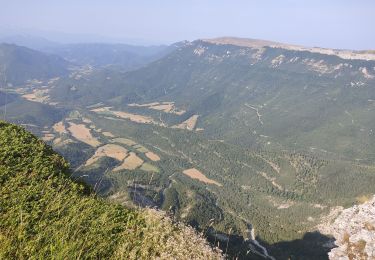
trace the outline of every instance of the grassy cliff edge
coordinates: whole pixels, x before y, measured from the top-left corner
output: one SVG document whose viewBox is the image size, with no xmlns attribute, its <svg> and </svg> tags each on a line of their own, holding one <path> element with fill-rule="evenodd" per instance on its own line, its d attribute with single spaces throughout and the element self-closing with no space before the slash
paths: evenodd
<svg viewBox="0 0 375 260">
<path fill-rule="evenodd" d="M 79 258 L 146 259 L 222 259 L 220 252 L 210 247 L 205 240 L 192 229 L 181 224 L 175 224 L 160 212 L 153 210 L 133 210 L 109 203 L 97 197 L 84 185 L 71 178 L 67 162 L 43 142 L 22 128 L 15 125 L 0 121 L 0 259 L 75 259 Z"/>
</svg>

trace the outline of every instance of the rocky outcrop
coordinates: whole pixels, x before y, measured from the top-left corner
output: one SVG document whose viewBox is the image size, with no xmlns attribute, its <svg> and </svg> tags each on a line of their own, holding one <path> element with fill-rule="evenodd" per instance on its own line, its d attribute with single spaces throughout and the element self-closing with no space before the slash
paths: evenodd
<svg viewBox="0 0 375 260">
<path fill-rule="evenodd" d="M 371 50 L 358 51 L 346 50 L 334 49 L 314 47 L 307 47 L 289 44 L 282 43 L 263 40 L 255 39 L 251 39 L 231 37 L 219 37 L 221 38 L 207 39 L 203 40 L 214 44 L 227 44 L 239 46 L 243 47 L 256 48 L 262 48 L 266 47 L 279 48 L 290 50 L 301 51 L 308 51 L 313 53 L 317 53 L 337 56 L 343 59 L 350 59 L 371 60 L 375 60 L 375 53 Z"/>
<path fill-rule="evenodd" d="M 330 225 L 329 231 L 336 239 L 335 243 L 337 247 L 332 249 L 329 254 L 329 258 L 333 260 L 341 259 L 339 260 L 364 259 L 375 259 L 375 196 L 367 202 L 360 205 L 356 205 L 350 208 L 343 210 L 341 214 L 336 219 L 332 225 Z"/>
</svg>

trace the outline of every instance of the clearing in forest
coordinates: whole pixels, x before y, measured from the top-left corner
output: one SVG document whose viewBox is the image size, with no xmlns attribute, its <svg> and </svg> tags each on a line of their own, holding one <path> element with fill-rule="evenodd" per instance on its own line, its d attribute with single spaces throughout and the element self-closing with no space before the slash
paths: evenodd
<svg viewBox="0 0 375 260">
<path fill-rule="evenodd" d="M 110 138 L 116 137 L 110 132 L 102 132 L 103 135 L 107 137 L 112 137 Z"/>
<path fill-rule="evenodd" d="M 47 103 L 47 102 L 49 99 L 48 92 L 50 91 L 47 89 L 38 89 L 32 91 L 34 92 L 22 95 L 22 97 L 30 101 L 42 103 Z"/>
<path fill-rule="evenodd" d="M 128 119 L 132 121 L 137 123 L 148 124 L 157 124 L 151 117 L 134 114 L 129 113 L 121 111 L 112 111 L 112 113 L 116 116 L 124 119 Z"/>
<path fill-rule="evenodd" d="M 68 129 L 72 136 L 78 140 L 87 144 L 93 147 L 96 147 L 100 145 L 101 144 L 97 139 L 93 137 L 89 129 L 83 124 L 77 124 L 70 122 L 69 123 L 70 127 Z"/>
<path fill-rule="evenodd" d="M 93 122 L 89 119 L 84 117 L 82 117 L 82 121 L 85 123 L 90 124 Z"/>
<path fill-rule="evenodd" d="M 104 157 L 110 157 L 115 159 L 119 161 L 123 161 L 126 158 L 128 150 L 123 147 L 118 145 L 112 144 L 107 144 L 98 148 L 93 156 L 87 160 L 85 166 L 88 166 L 96 162 L 99 158 Z"/>
<path fill-rule="evenodd" d="M 143 164 L 143 160 L 137 156 L 134 152 L 130 152 L 128 157 L 126 157 L 123 163 L 119 166 L 114 169 L 114 171 L 125 170 L 123 169 L 129 170 L 133 170 L 137 168 Z"/>
<path fill-rule="evenodd" d="M 171 127 L 174 128 L 185 129 L 190 130 L 194 130 L 195 126 L 196 126 L 199 115 L 194 115 L 192 116 L 183 122 L 177 125 Z"/>
<path fill-rule="evenodd" d="M 222 186 L 223 185 L 213 180 L 208 178 L 202 173 L 198 170 L 194 168 L 192 168 L 190 169 L 184 170 L 183 173 L 193 179 L 196 179 L 204 183 L 209 184 L 214 184 L 218 186 Z"/>
<path fill-rule="evenodd" d="M 101 107 L 103 108 L 98 108 L 91 110 L 92 112 L 108 114 L 113 115 L 119 118 L 126 119 L 128 119 L 132 121 L 137 123 L 148 124 L 153 124 L 160 125 L 159 123 L 153 120 L 153 118 L 146 116 L 129 113 L 121 111 L 115 111 L 111 110 L 110 111 L 111 107 Z"/>
<path fill-rule="evenodd" d="M 152 102 L 154 103 L 140 104 L 135 104 L 137 103 L 130 104 L 127 106 L 134 107 L 144 107 L 150 109 L 152 109 L 165 112 L 166 113 L 171 113 L 175 114 L 180 115 L 184 114 L 186 112 L 183 110 L 177 109 L 174 104 L 174 102 Z"/>
<path fill-rule="evenodd" d="M 153 161 L 159 161 L 160 159 L 160 157 L 156 154 L 152 152 L 146 152 L 145 155 L 146 157 Z"/>
<path fill-rule="evenodd" d="M 58 133 L 61 134 L 66 134 L 67 132 L 67 131 L 63 122 L 61 121 L 53 125 L 53 130 Z"/>
</svg>

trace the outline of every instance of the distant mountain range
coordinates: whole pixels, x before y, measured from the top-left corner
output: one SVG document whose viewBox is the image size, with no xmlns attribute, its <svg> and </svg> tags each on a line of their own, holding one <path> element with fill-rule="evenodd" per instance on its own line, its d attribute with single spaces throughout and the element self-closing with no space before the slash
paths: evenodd
<svg viewBox="0 0 375 260">
<path fill-rule="evenodd" d="M 141 46 L 125 44 L 95 43 L 80 43 L 64 44 L 50 41 L 40 37 L 35 37 L 19 35 L 0 38 L 0 43 L 16 44 L 43 52 L 57 55 L 76 65 L 109 66 L 117 66 L 123 70 L 132 70 L 158 59 L 172 51 L 176 48 L 176 44 L 168 46 L 167 45 Z"/>
<path fill-rule="evenodd" d="M 66 75 L 68 71 L 69 62 L 56 55 L 47 54 L 24 47 L 11 44 L 2 43 L 0 46 L 0 79 L 3 83 L 5 82 L 17 85 L 23 83 L 28 80 L 50 78 L 58 76 Z"/>
<path fill-rule="evenodd" d="M 85 80 L 90 83 L 83 84 L 73 79 L 58 82 L 59 86 L 51 91 L 51 97 L 59 102 L 71 102 L 89 105 L 106 100 L 105 103 L 126 108 L 129 103 L 146 103 L 158 101 L 173 101 L 178 106 L 187 111 L 179 120 L 168 114 L 164 120 L 178 123 L 195 114 L 199 116 L 197 127 L 205 129 L 204 135 L 252 147 L 268 147 L 278 149 L 297 149 L 332 158 L 354 158 L 366 161 L 374 161 L 375 145 L 372 131 L 374 130 L 372 111 L 375 100 L 375 93 L 372 87 L 375 81 L 375 61 L 344 59 L 337 56 L 311 52 L 269 47 L 244 47 L 231 44 L 218 44 L 200 40 L 186 43 L 175 51 L 155 62 L 133 72 L 124 73 L 112 70 L 102 70 L 87 76 Z M 341 142 L 344 134 L 346 142 Z M 75 84 L 74 91 L 69 90 Z"/>
<path fill-rule="evenodd" d="M 156 207 L 163 209 L 200 230 L 216 245 L 220 244 L 233 257 L 256 259 L 287 259 L 292 256 L 301 259 L 327 259 L 329 248 L 322 246 L 330 241 L 329 237 L 313 231 L 338 207 L 348 207 L 375 194 L 375 112 L 375 62 L 373 52 L 310 48 L 259 40 L 231 38 L 230 37 L 181 42 L 171 46 L 147 47 L 106 44 L 78 44 L 49 47 L 50 54 L 12 45 L 2 44 L 0 50 L 8 54 L 0 57 L 0 65 L 5 65 L 7 82 L 18 86 L 5 85 L 0 94 L 0 104 L 5 92 L 14 97 L 7 105 L 7 120 L 23 124 L 50 144 L 70 161 L 75 175 L 95 187 L 103 195 L 125 205 L 136 205 Z"/>
<path fill-rule="evenodd" d="M 158 59 L 174 50 L 174 46 L 151 46 L 147 47 L 143 46 L 137 46 L 121 44 L 86 43 L 88 44 L 71 44 L 59 45 L 44 49 L 44 51 L 58 55 L 75 64 L 81 65 L 104 66 L 118 66 L 124 70 L 133 70 Z"/>
</svg>

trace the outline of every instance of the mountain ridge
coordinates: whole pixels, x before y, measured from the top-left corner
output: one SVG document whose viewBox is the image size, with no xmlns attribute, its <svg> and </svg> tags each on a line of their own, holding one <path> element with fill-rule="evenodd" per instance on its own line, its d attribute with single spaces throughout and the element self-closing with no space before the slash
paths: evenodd
<svg viewBox="0 0 375 260">
<path fill-rule="evenodd" d="M 281 48 L 289 50 L 304 51 L 309 51 L 313 53 L 318 53 L 330 55 L 334 55 L 344 59 L 352 59 L 371 60 L 375 60 L 375 55 L 374 50 L 354 50 L 340 49 L 336 49 L 317 47 L 307 47 L 299 45 L 289 44 L 271 41 L 266 40 L 246 38 L 232 37 L 216 37 L 218 38 L 206 39 L 200 39 L 203 41 L 215 44 L 220 44 L 224 45 L 227 44 L 239 46 L 243 47 L 256 48 L 270 47 L 275 48 Z"/>
<path fill-rule="evenodd" d="M 275 257 L 295 255 L 308 259 L 325 255 L 327 248 L 321 248 L 321 242 L 330 239 L 317 233 L 311 241 L 308 234 L 333 206 L 349 207 L 357 202 L 357 198 L 374 193 L 374 187 L 366 184 L 374 180 L 374 148 L 372 134 L 374 127 L 374 61 L 344 59 L 332 55 L 268 47 L 255 48 L 218 44 L 198 40 L 193 42 L 181 42 L 173 52 L 136 70 L 125 72 L 112 68 L 75 68 L 68 76 L 57 79 L 33 82 L 18 89 L 22 99 L 29 99 L 28 104 L 40 102 L 58 110 L 64 109 L 68 112 L 44 124 L 32 119 L 33 131 L 46 140 L 71 161 L 77 176 L 93 186 L 100 180 L 104 191 L 114 192 L 119 202 L 127 204 L 155 205 L 207 233 L 212 241 L 229 242 L 229 250 L 232 256 L 245 256 L 256 243 L 247 238 L 255 238 Z M 17 115 L 19 103 L 13 106 L 8 105 L 8 112 Z M 122 156 L 116 157 L 110 149 L 122 151 Z M 34 112 L 26 110 L 22 114 Z"/>
<path fill-rule="evenodd" d="M 317 152 L 321 149 L 330 152 L 345 154 L 349 158 L 359 153 L 364 157 L 368 154 L 371 160 L 375 160 L 371 147 L 367 147 L 371 142 L 372 129 L 371 116 L 372 102 L 375 98 L 372 86 L 375 78 L 374 61 L 354 60 L 345 60 L 340 57 L 324 54 L 265 47 L 263 51 L 232 45 L 218 45 L 200 41 L 196 41 L 182 45 L 167 56 L 133 72 L 121 73 L 114 71 L 99 71 L 85 78 L 86 82 L 73 80 L 57 81 L 58 86 L 51 90 L 51 98 L 59 102 L 79 102 L 88 106 L 106 100 L 107 105 L 116 106 L 120 109 L 131 110 L 147 114 L 153 111 L 138 107 L 128 107 L 132 103 L 167 102 L 174 101 L 175 106 L 187 111 L 180 116 L 162 113 L 163 120 L 178 125 L 192 116 L 199 115 L 196 127 L 206 129 L 201 133 L 219 139 L 227 139 L 251 146 L 255 141 L 267 145 L 268 142 L 278 146 L 284 139 L 292 149 L 302 148 Z M 362 151 L 353 151 L 353 146 L 339 147 L 340 141 L 336 132 L 346 132 L 352 142 L 366 146 Z M 322 142 L 321 131 L 330 131 L 330 136 L 336 137 Z M 304 145 L 299 147 L 292 144 L 291 135 L 297 136 Z M 230 124 L 223 124 L 223 118 L 229 119 Z M 75 90 L 71 90 L 71 85 L 76 85 Z M 101 88 L 102 83 L 106 85 L 105 89 Z M 336 151 L 331 151 L 333 147 L 337 147 Z M 360 122 L 356 123 L 356 116 Z"/>
<path fill-rule="evenodd" d="M 56 55 L 48 54 L 25 47 L 6 43 L 0 43 L 0 64 L 2 65 L 0 68 L 0 80 L 1 84 L 8 83 L 15 85 L 24 83 L 28 80 L 51 78 L 68 74 L 68 68 L 71 64 L 62 58 Z"/>
</svg>

